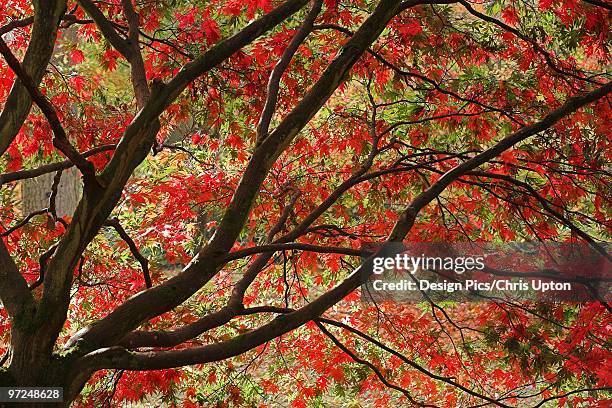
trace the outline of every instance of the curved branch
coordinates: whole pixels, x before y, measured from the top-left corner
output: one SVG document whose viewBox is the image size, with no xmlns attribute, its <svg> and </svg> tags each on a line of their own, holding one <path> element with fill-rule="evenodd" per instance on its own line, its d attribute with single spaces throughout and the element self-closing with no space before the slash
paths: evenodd
<svg viewBox="0 0 612 408">
<path fill-rule="evenodd" d="M 281 77 L 289 65 L 294 55 L 300 46 L 312 30 L 314 21 L 320 12 L 322 4 L 322 0 L 315 0 L 310 11 L 285 50 L 281 58 L 275 66 L 270 75 L 267 87 L 267 96 L 256 131 L 258 144 L 268 136 L 269 126 L 275 110 L 279 93 Z"/>
<path fill-rule="evenodd" d="M 426 76 L 419 73 L 404 70 L 395 65 L 390 62 L 378 52 L 370 48 L 369 47 L 368 52 L 371 55 L 383 65 L 392 70 L 397 74 L 403 77 L 410 78 L 416 78 L 431 85 L 435 90 L 443 94 L 448 95 L 459 101 L 470 103 L 485 109 L 487 111 L 496 112 L 506 117 L 513 122 L 522 125 L 524 124 L 516 119 L 509 113 L 502 109 L 485 104 L 475 99 L 464 97 L 453 91 L 444 88 L 437 82 Z M 352 35 L 352 31 L 344 27 L 334 24 L 320 24 L 313 27 L 316 29 L 330 29 L 338 31 L 348 36 Z"/>
<path fill-rule="evenodd" d="M 123 241 L 125 241 L 129 248 L 132 254 L 137 260 L 140 264 L 142 269 L 143 275 L 145 281 L 145 285 L 148 289 L 152 287 L 152 282 L 148 266 L 149 262 L 140 252 L 136 244 L 133 240 L 121 225 L 117 218 L 110 218 L 106 224 L 114 228 Z"/>
<path fill-rule="evenodd" d="M 389 21 L 396 15 L 400 4 L 393 0 L 382 0 L 317 81 L 310 89 L 299 104 L 285 117 L 279 125 L 256 150 L 243 174 L 242 178 L 211 242 L 201 250 L 183 272 L 164 283 L 133 297 L 90 328 L 79 334 L 75 338 L 81 337 L 84 349 L 90 349 L 105 345 L 112 344 L 144 321 L 163 313 L 179 305 L 213 277 L 224 263 L 225 255 L 231 248 L 241 230 L 260 187 L 276 159 L 327 100 L 338 87 L 347 73 L 367 48 L 380 34 Z M 182 82 L 184 76 L 189 75 L 194 64 L 183 69 L 168 86 Z M 420 4 L 419 0 L 415 0 L 412 4 Z"/>
<path fill-rule="evenodd" d="M 12 227 L 9 228 L 5 231 L 1 233 L 0 234 L 1 237 L 5 237 L 8 236 L 25 225 L 34 217 L 38 215 L 46 214 L 48 211 L 47 207 L 43 209 L 39 210 L 33 212 L 29 214 L 23 219 Z"/>
<path fill-rule="evenodd" d="M 470 14 L 482 20 L 493 24 L 512 34 L 531 45 L 536 52 L 543 56 L 548 66 L 560 75 L 567 75 L 579 80 L 601 85 L 601 83 L 594 81 L 571 72 L 565 71 L 557 66 L 548 52 L 533 39 L 527 36 L 516 29 L 495 18 L 482 13 L 474 9 L 471 4 L 464 0 L 457 0 Z"/>
<path fill-rule="evenodd" d="M 48 164 L 33 169 L 23 170 L 0 174 L 0 185 L 1 185 L 11 182 L 33 178 L 50 173 L 66 170 L 74 166 L 73 162 L 69 160 Z M 116 148 L 116 144 L 109 144 L 97 147 L 85 152 L 81 153 L 81 156 L 85 158 L 104 152 L 110 151 Z"/>
<path fill-rule="evenodd" d="M 611 262 L 612 258 L 608 253 L 603 246 L 598 243 L 588 234 L 579 228 L 560 212 L 551 207 L 550 202 L 543 197 L 529 184 L 506 175 L 482 171 L 472 171 L 467 174 L 502 180 L 521 187 L 528 191 L 542 206 L 545 210 L 564 224 L 573 232 L 584 240 L 603 256 Z"/>
<path fill-rule="evenodd" d="M 49 0 L 43 2 L 39 0 L 33 1 L 35 12 L 30 41 L 23 59 L 24 72 L 31 78 L 37 88 L 42 79 L 53 52 L 60 18 L 64 14 L 66 7 L 66 0 Z M 0 157 L 6 151 L 19 131 L 30 110 L 32 101 L 30 94 L 17 77 L 0 115 Z"/>
<path fill-rule="evenodd" d="M 158 117 L 192 81 L 204 73 L 214 68 L 245 46 L 296 12 L 305 4 L 307 0 L 288 0 L 260 18 L 252 22 L 232 36 L 219 42 L 195 60 L 185 65 L 167 85 L 158 80 L 153 80 L 151 97 L 127 128 L 110 161 L 100 176 L 105 188 L 93 197 L 83 196 L 73 217 L 72 223 L 60 242 L 56 254 L 49 263 L 49 272 L 45 277 L 45 289 L 41 303 L 41 310 L 53 311 L 53 317 L 45 320 L 45 327 L 40 329 L 52 333 L 47 337 L 54 339 L 64 323 L 70 299 L 71 274 L 78 262 L 83 251 L 109 216 L 120 198 L 122 190 L 135 168 L 145 159 L 155 142 L 155 137 L 160 127 Z M 166 307 L 167 297 L 174 298 L 173 291 L 167 291 L 167 286 L 172 286 L 175 280 L 171 279 L 161 290 L 165 295 L 160 297 L 159 307 Z M 112 324 L 116 327 L 108 332 L 122 331 L 124 326 L 135 319 L 140 323 L 140 313 L 129 319 L 123 324 Z M 184 283 L 191 291 L 197 281 Z M 152 288 L 142 293 L 149 293 L 157 288 Z M 121 309 L 117 309 L 117 313 L 121 314 Z"/>
<path fill-rule="evenodd" d="M 63 128 L 56 112 L 50 101 L 41 93 L 33 79 L 27 74 L 2 38 L 0 36 L 0 54 L 3 55 L 9 66 L 29 93 L 31 98 L 41 110 L 47 119 L 54 133 L 53 144 L 82 172 L 86 187 L 99 187 L 97 181 L 93 164 L 84 158 L 72 145 L 69 141 Z"/>
<path fill-rule="evenodd" d="M 387 380 L 378 367 L 377 367 L 372 363 L 358 356 L 340 341 L 318 321 L 314 321 L 321 332 L 331 340 L 334 345 L 340 349 L 358 363 L 369 367 L 386 387 L 400 391 L 413 405 L 424 407 L 438 407 L 435 405 L 431 405 L 417 402 L 407 390 L 392 383 Z"/>
<path fill-rule="evenodd" d="M 612 81 L 584 95 L 571 97 L 560 107 L 551 112 L 538 122 L 524 127 L 501 140 L 496 144 L 450 170 L 446 173 L 426 190 L 417 196 L 403 212 L 388 239 L 390 241 L 401 241 L 412 227 L 419 211 L 439 195 L 449 185 L 463 175 L 492 159 L 514 145 L 552 126 L 561 119 L 580 108 L 605 96 L 612 90 Z"/>
</svg>

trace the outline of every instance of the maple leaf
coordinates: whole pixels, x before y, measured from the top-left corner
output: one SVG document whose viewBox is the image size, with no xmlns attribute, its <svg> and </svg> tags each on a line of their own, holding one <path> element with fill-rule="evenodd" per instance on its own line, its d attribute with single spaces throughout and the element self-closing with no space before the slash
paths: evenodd
<svg viewBox="0 0 612 408">
<path fill-rule="evenodd" d="M 120 53 L 117 51 L 113 49 L 109 49 L 104 52 L 102 59 L 103 57 L 103 62 L 108 70 L 110 71 L 114 71 L 116 69 L 117 65 L 117 59 L 120 58 Z"/>
<path fill-rule="evenodd" d="M 539 9 L 541 10 L 545 10 L 550 9 L 555 0 L 539 0 Z"/>
<path fill-rule="evenodd" d="M 202 29 L 204 32 L 206 37 L 209 44 L 213 44 L 217 42 L 221 37 L 221 33 L 219 27 L 215 21 L 211 19 L 205 19 L 202 23 Z"/>
<path fill-rule="evenodd" d="M 502 14 L 502 18 L 509 24 L 512 25 L 516 25 L 519 21 L 518 16 L 514 7 L 510 6 L 503 10 Z"/>
<path fill-rule="evenodd" d="M 77 49 L 75 49 L 71 51 L 70 55 L 70 59 L 73 64 L 78 64 L 83 62 L 85 58 L 84 54 L 81 50 Z"/>
<path fill-rule="evenodd" d="M 420 34 L 423 30 L 418 20 L 414 19 L 411 19 L 408 23 L 399 24 L 397 25 L 397 29 L 402 35 L 407 36 L 414 36 Z"/>
</svg>

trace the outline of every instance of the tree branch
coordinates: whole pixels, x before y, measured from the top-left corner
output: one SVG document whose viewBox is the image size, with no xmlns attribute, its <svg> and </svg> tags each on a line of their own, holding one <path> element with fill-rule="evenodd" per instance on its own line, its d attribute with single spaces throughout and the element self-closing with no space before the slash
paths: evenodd
<svg viewBox="0 0 612 408">
<path fill-rule="evenodd" d="M 409 391 L 390 382 L 386 378 L 382 373 L 379 368 L 372 363 L 358 356 L 341 342 L 319 322 L 315 320 L 315 323 L 321 332 L 331 340 L 334 345 L 340 349 L 358 363 L 369 367 L 386 387 L 399 391 L 414 405 L 424 407 L 438 407 L 435 405 L 431 405 L 418 402 L 413 398 Z"/>
<path fill-rule="evenodd" d="M 70 226 L 60 242 L 55 255 L 49 263 L 49 271 L 46 275 L 41 309 L 53 312 L 53 316 L 45 318 L 40 335 L 48 339 L 49 344 L 41 344 L 36 346 L 51 348 L 65 320 L 70 300 L 71 275 L 79 260 L 82 253 L 109 216 L 119 200 L 123 188 L 137 165 L 145 159 L 154 143 L 159 126 L 158 117 L 165 109 L 194 79 L 217 66 L 243 47 L 274 27 L 301 8 L 308 0 L 288 0 L 267 14 L 249 24 L 233 36 L 219 42 L 195 60 L 185 65 L 167 85 L 154 80 L 152 86 L 152 96 L 127 128 L 110 161 L 100 176 L 104 189 L 93 198 L 83 197 L 77 208 Z M 173 297 L 172 292 L 166 291 L 167 286 L 172 286 L 175 281 L 171 279 L 162 290 L 166 295 L 159 298 Z M 110 332 L 122 331 L 125 324 L 121 324 Z M 157 291 L 155 287 L 143 292 Z M 166 305 L 165 301 L 160 302 L 160 308 Z M 132 319 L 127 319 L 126 324 L 131 325 Z M 134 316 L 135 320 L 140 321 L 139 316 Z M 187 285 L 194 288 L 194 282 Z"/>
<path fill-rule="evenodd" d="M 527 36 L 516 29 L 495 18 L 484 14 L 474 9 L 471 4 L 464 0 L 457 0 L 470 14 L 482 20 L 493 24 L 512 34 L 531 45 L 536 52 L 543 56 L 548 66 L 560 75 L 567 75 L 579 80 L 601 85 L 600 83 L 576 74 L 576 73 L 565 71 L 557 66 L 548 52 L 533 39 Z"/>
<path fill-rule="evenodd" d="M 25 27 L 33 23 L 34 21 L 34 16 L 30 16 L 30 17 L 23 18 L 18 20 L 13 20 L 5 25 L 0 27 L 0 36 L 2 36 L 7 33 L 17 28 Z"/>
<path fill-rule="evenodd" d="M 50 173 L 66 170 L 74 166 L 73 162 L 69 160 L 43 165 L 37 168 L 26 170 L 22 170 L 0 174 L 0 185 L 1 185 L 11 182 L 33 178 Z M 85 158 L 104 152 L 110 151 L 115 149 L 117 145 L 111 144 L 103 145 L 82 153 L 81 156 Z"/>
<path fill-rule="evenodd" d="M 280 81 L 283 74 L 289 65 L 293 57 L 297 50 L 312 30 L 314 21 L 320 12 L 322 4 L 322 0 L 315 0 L 310 11 L 283 53 L 281 58 L 275 66 L 270 75 L 267 87 L 267 96 L 256 131 L 257 135 L 256 138 L 258 144 L 268 136 L 269 126 L 276 107 L 280 86 Z"/>
<path fill-rule="evenodd" d="M 110 218 L 106 224 L 114 228 L 121 238 L 128 246 L 132 254 L 137 260 L 140 264 L 142 269 L 143 275 L 145 281 L 145 285 L 148 289 L 152 287 L 152 282 L 148 266 L 149 262 L 140 252 L 137 246 L 133 240 L 121 225 L 117 218 Z"/>
<path fill-rule="evenodd" d="M 52 55 L 55 44 L 59 22 L 66 9 L 66 0 L 34 0 L 34 6 L 35 12 L 29 45 L 23 59 L 24 72 L 29 76 L 37 87 L 41 80 Z M 16 78 L 10 93 L 0 114 L 0 157 L 5 152 L 19 131 L 30 110 L 32 101 L 29 92 L 22 84 L 20 80 Z"/>
<path fill-rule="evenodd" d="M 528 191 L 529 194 L 537 200 L 546 211 L 565 225 L 574 233 L 586 241 L 589 245 L 603 256 L 610 261 L 612 261 L 612 259 L 603 246 L 596 242 L 594 240 L 591 236 L 579 228 L 560 212 L 551 207 L 550 203 L 543 197 L 529 184 L 511 177 L 511 176 L 482 171 L 471 171 L 467 174 L 502 180 L 523 188 Z"/>
<path fill-rule="evenodd" d="M 358 336 L 375 345 L 385 351 L 397 357 L 405 363 L 427 376 L 438 381 L 443 382 L 461 390 L 466 393 L 489 402 L 495 405 L 503 407 L 509 407 L 498 400 L 480 393 L 474 391 L 458 383 L 451 377 L 442 376 L 434 373 L 408 358 L 402 354 L 381 342 L 371 336 L 344 323 L 329 319 L 323 318 L 318 318 L 317 322 L 328 324 L 344 329 Z"/>
<path fill-rule="evenodd" d="M 90 0 L 78 0 L 78 2 L 81 7 L 92 19 L 106 40 L 123 56 L 129 61 L 131 57 L 132 50 L 125 39 L 120 36 L 111 23 L 97 6 Z"/>
<path fill-rule="evenodd" d="M 33 212 L 29 214 L 22 220 L 16 224 L 0 234 L 1 237 L 5 237 L 8 236 L 25 225 L 34 217 L 38 215 L 46 214 L 48 212 L 48 208 L 43 208 L 45 209 L 38 210 Z"/>
<path fill-rule="evenodd" d="M 82 338 L 87 348 L 111 344 L 146 320 L 169 310 L 180 304 L 215 275 L 224 263 L 225 255 L 233 245 L 249 213 L 252 204 L 269 170 L 278 156 L 327 100 L 339 85 L 352 66 L 372 42 L 377 38 L 391 18 L 398 12 L 399 4 L 393 0 L 382 0 L 373 12 L 347 43 L 318 80 L 307 93 L 302 100 L 257 149 L 249 162 L 240 182 L 211 242 L 201 250 L 183 272 L 164 283 L 135 296 L 116 309 L 105 318 L 76 336 Z M 172 82 L 179 81 L 190 71 L 185 69 L 183 74 L 179 73 Z"/>
<path fill-rule="evenodd" d="M 20 273 L 17 266 L 11 257 L 2 239 L 0 239 L 0 298 L 4 307 L 14 323 L 18 323 L 21 316 L 35 311 L 36 303 L 28 288 L 26 281 Z"/>
<path fill-rule="evenodd" d="M 131 0 L 122 0 L 124 15 L 128 23 L 129 28 L 128 33 L 128 45 L 131 49 L 131 54 L 129 59 L 131 68 L 131 78 L 136 97 L 138 110 L 142 108 L 150 98 L 151 94 L 147 81 L 145 66 L 139 46 L 139 17 L 135 10 Z"/>
<path fill-rule="evenodd" d="M 120 347 L 113 347 L 93 352 L 84 357 L 83 361 L 94 360 L 96 368 L 159 369 L 217 361 L 241 354 L 294 329 L 317 317 L 366 281 L 373 266 L 374 254 L 341 283 L 301 308 L 289 313 L 277 317 L 272 321 L 252 331 L 229 340 L 210 345 L 183 350 L 143 353 L 130 352 Z M 564 116 L 587 104 L 605 96 L 610 91 L 611 85 L 609 84 L 582 96 L 570 97 L 564 105 L 548 114 L 545 118 L 510 135 L 493 146 L 458 166 L 448 172 L 428 189 L 416 198 L 408 208 L 415 210 L 421 209 L 452 182 L 462 175 L 498 155 L 516 143 L 551 126 Z M 402 231 L 409 231 L 416 215 L 410 218 L 403 215 L 388 238 L 389 242 L 401 236 Z"/>
<path fill-rule="evenodd" d="M 103 35 L 116 50 L 129 62 L 131 71 L 131 80 L 136 98 L 138 110 L 142 109 L 150 97 L 151 93 L 147 82 L 143 59 L 139 47 L 139 16 L 135 11 L 131 0 L 122 0 L 123 14 L 128 23 L 128 38 L 125 39 L 119 35 L 113 24 L 91 0 L 79 0 L 78 2 L 85 12 L 92 18 Z"/>
<path fill-rule="evenodd" d="M 552 126 L 562 118 L 582 107 L 607 95 L 612 89 L 612 81 L 584 95 L 569 97 L 562 106 L 549 113 L 541 120 L 531 125 L 526 126 L 506 137 L 495 145 L 448 171 L 436 182 L 414 199 L 410 205 L 404 210 L 389 237 L 388 241 L 401 241 L 412 227 L 419 211 L 428 204 L 444 190 L 451 183 L 466 173 L 496 157 L 504 151 L 516 144 Z"/>
<path fill-rule="evenodd" d="M 86 187 L 94 188 L 98 188 L 99 184 L 96 178 L 94 165 L 83 157 L 72 145 L 69 141 L 54 108 L 50 102 L 40 91 L 30 76 L 23 70 L 21 65 L 12 53 L 4 41 L 0 36 L 0 54 L 3 55 L 9 66 L 19 79 L 29 93 L 31 98 L 41 110 L 47 119 L 51 127 L 54 134 L 53 143 L 82 173 Z"/>
<path fill-rule="evenodd" d="M 453 91 L 444 88 L 437 82 L 419 73 L 404 70 L 395 65 L 390 62 L 378 52 L 370 48 L 369 47 L 368 52 L 371 55 L 383 65 L 387 67 L 403 77 L 415 78 L 429 84 L 437 91 L 443 94 L 451 96 L 457 100 L 470 103 L 485 109 L 485 110 L 499 113 L 515 123 L 523 125 L 509 113 L 502 109 L 485 104 L 475 99 L 462 96 Z M 313 27 L 318 30 L 325 29 L 332 29 L 343 33 L 348 36 L 352 35 L 352 31 L 344 27 L 334 24 L 320 24 Z"/>
</svg>

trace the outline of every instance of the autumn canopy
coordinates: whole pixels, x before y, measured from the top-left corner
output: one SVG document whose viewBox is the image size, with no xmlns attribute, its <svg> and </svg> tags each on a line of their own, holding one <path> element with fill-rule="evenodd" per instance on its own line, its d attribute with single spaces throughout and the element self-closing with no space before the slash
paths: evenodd
<svg viewBox="0 0 612 408">
<path fill-rule="evenodd" d="M 604 247 L 611 237 L 611 162 L 610 3 L 606 0 L 227 0 L 77 0 L 5 0 L 0 7 L 0 387 L 63 387 L 63 406 L 118 406 L 137 401 L 153 406 L 385 407 L 392 406 L 465 407 L 610 406 L 612 317 L 604 292 L 585 302 L 492 299 L 468 302 L 362 302 L 361 247 L 372 242 L 557 242 L 586 244 L 611 260 Z"/>
</svg>

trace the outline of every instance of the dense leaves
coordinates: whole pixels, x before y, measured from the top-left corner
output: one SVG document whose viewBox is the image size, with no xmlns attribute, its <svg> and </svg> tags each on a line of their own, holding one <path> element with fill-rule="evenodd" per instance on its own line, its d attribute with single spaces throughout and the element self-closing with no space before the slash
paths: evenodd
<svg viewBox="0 0 612 408">
<path fill-rule="evenodd" d="M 568 99 L 605 85 L 609 79 L 609 6 L 576 0 L 505 1 L 416 4 L 397 14 L 347 74 L 343 82 L 272 165 L 231 248 L 237 251 L 289 237 L 285 242 L 344 248 L 345 252 L 281 249 L 264 259 L 243 298 L 244 307 L 301 308 L 344 280 L 359 263 L 359 257 L 342 254 L 387 237 L 407 205 L 448 171 L 564 104 Z M 358 288 L 314 321 L 237 356 L 212 363 L 149 371 L 103 366 L 93 374 L 74 401 L 77 406 L 115 405 L 140 400 L 156 406 L 389 406 L 408 403 L 441 406 L 471 406 L 487 402 L 505 406 L 609 406 L 612 380 L 609 346 L 612 324 L 609 308 L 597 301 L 582 304 L 490 301 L 466 304 L 362 304 Z M 270 89 L 270 75 L 307 18 L 308 4 L 188 84 L 161 114 L 152 153 L 131 173 L 112 212 L 147 262 L 154 287 L 170 280 L 212 241 L 262 139 L 257 130 Z M 533 137 L 514 145 L 470 174 L 464 174 L 421 210 L 405 239 L 415 241 L 607 241 L 610 237 L 610 99 L 605 96 L 564 117 Z M 134 47 L 129 7 L 136 7 L 142 65 L 155 101 L 155 83 L 169 83 L 184 66 L 281 4 L 277 1 L 177 1 L 137 2 L 116 1 L 68 3 L 41 90 L 53 105 L 72 144 L 80 152 L 120 143 L 138 117 L 136 58 L 116 45 L 102 26 L 108 24 L 114 35 Z M 20 206 L 21 181 L 4 182 L 3 176 L 67 159 L 53 144 L 54 134 L 41 110 L 33 107 L 0 161 L 2 239 L 25 281 L 34 284 L 73 220 L 42 212 L 15 229 L 26 216 Z M 70 271 L 70 306 L 54 350 L 59 354 L 72 352 L 70 338 L 146 288 L 142 265 L 127 242 L 109 225 L 102 225 Z M 321 78 L 347 42 L 376 8 L 375 1 L 325 1 L 306 39 L 297 48 L 281 78 L 270 127 L 273 132 Z M 139 331 L 176 330 L 224 308 L 237 281 L 261 259 L 253 254 L 222 263 L 218 272 L 184 302 L 137 325 Z M 274 315 L 268 312 L 238 315 L 173 345 L 133 347 L 137 350 L 185 349 L 228 341 L 270 322 Z M 25 1 L 11 0 L 0 6 L 3 39 L 21 62 L 30 40 L 34 7 Z M 16 78 L 4 60 L 0 60 L 0 100 L 6 101 Z M 5 309 L 0 309 L 0 351 L 9 352 L 12 326 Z M 88 157 L 100 174 L 113 156 L 112 147 Z M 300 224 L 328 200 L 330 204 L 304 226 Z M 32 290 L 35 300 L 41 300 L 46 283 Z"/>
</svg>

